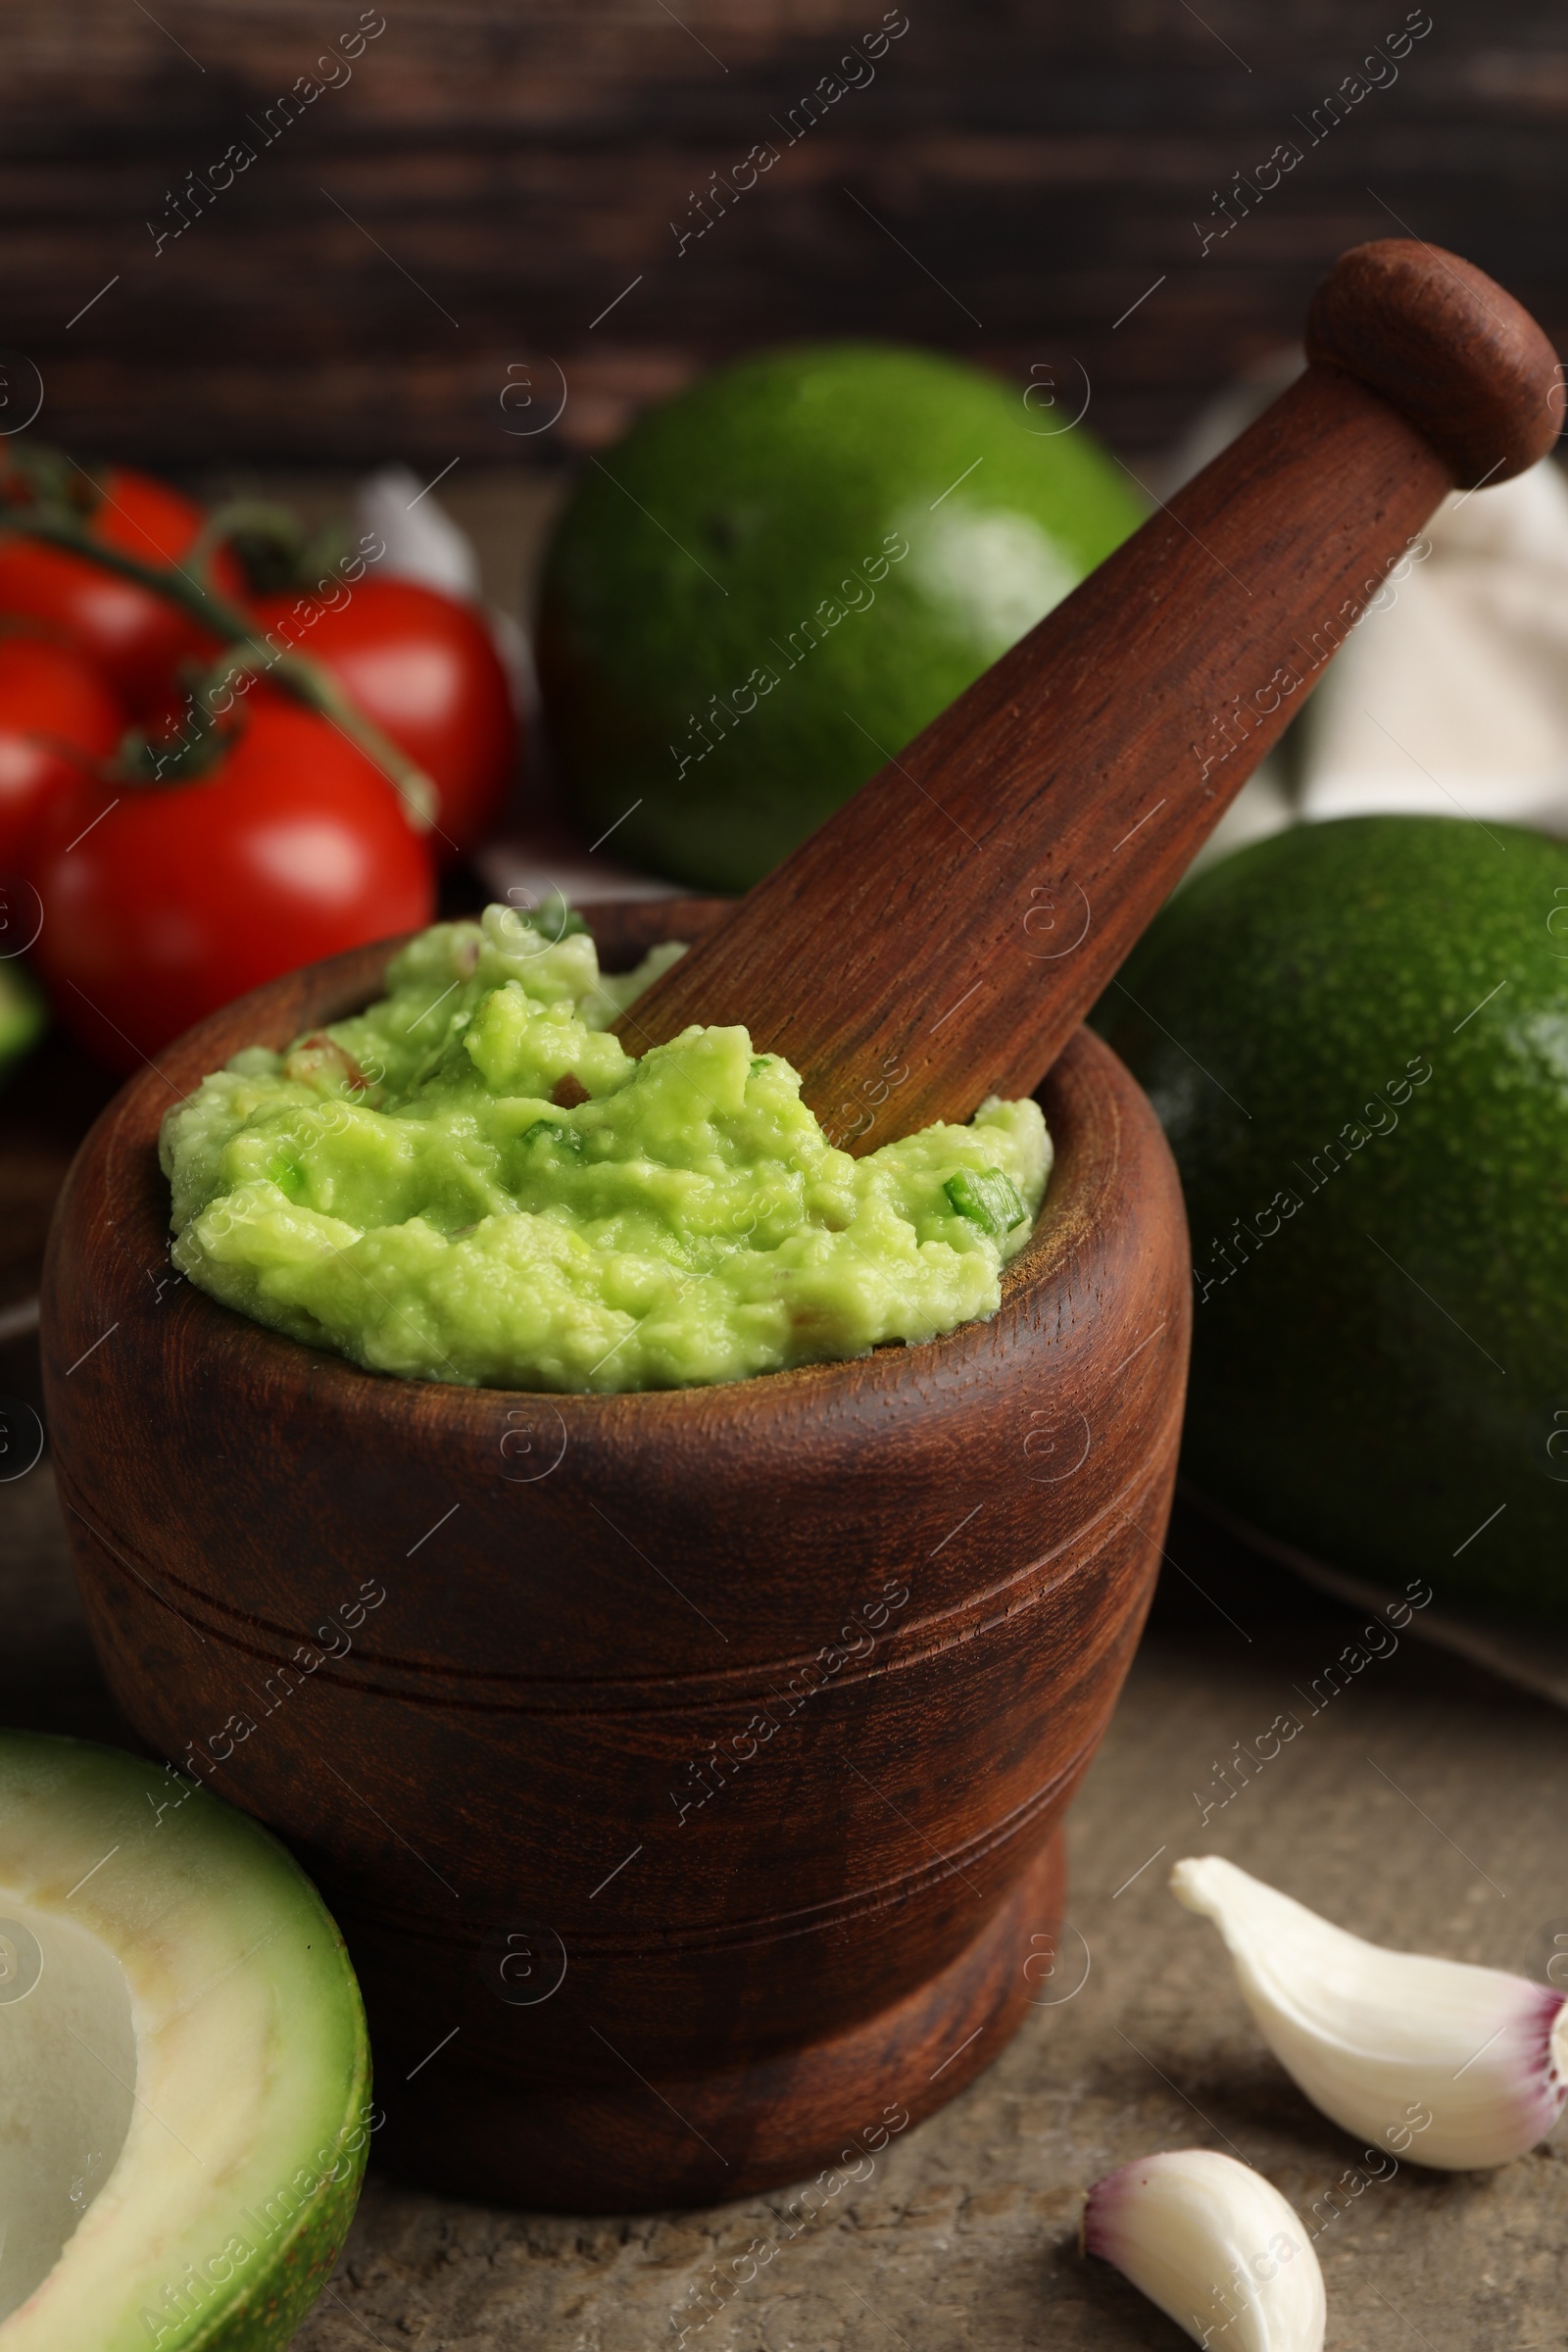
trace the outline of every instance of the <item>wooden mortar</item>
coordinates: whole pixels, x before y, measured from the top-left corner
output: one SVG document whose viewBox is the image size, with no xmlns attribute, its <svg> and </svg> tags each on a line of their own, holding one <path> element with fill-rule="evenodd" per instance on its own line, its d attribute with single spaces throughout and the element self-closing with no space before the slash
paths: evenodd
<svg viewBox="0 0 1568 2352">
<path fill-rule="evenodd" d="M 147 1742 L 277 1829 L 317 1878 L 346 1932 L 369 2006 L 389 2146 L 421 2177 L 477 2197 L 581 2210 L 712 2200 L 798 2179 L 947 2100 L 992 2060 L 1030 2007 L 1070 1989 L 1078 1946 L 1058 1957 L 1061 1815 L 1102 1733 L 1148 1608 L 1174 1477 L 1191 1309 L 1184 1220 L 1175 1169 L 1148 1102 L 1106 1047 L 1080 1030 L 1042 1094 L 1057 1155 L 1042 1228 L 1005 1274 L 1001 1314 L 931 1344 L 713 1388 L 610 1396 L 547 1396 L 381 1378 L 267 1331 L 171 1277 L 157 1129 L 167 1107 L 244 1043 L 281 1045 L 377 994 L 388 948 L 343 956 L 266 987 L 194 1029 L 122 1091 L 84 1144 L 60 1205 L 46 1276 L 45 1362 L 54 1453 L 90 1628 L 119 1703 Z M 726 909 L 717 902 L 588 910 L 612 966 L 660 936 L 698 937 Z"/>
</svg>

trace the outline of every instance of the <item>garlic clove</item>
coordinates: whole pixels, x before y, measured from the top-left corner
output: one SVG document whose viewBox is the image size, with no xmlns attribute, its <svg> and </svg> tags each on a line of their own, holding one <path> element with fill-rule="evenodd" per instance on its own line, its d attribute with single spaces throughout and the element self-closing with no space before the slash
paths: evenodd
<svg viewBox="0 0 1568 2352">
<path fill-rule="evenodd" d="M 1303 2224 L 1276 2188 L 1247 2165 L 1213 2150 L 1191 2149 L 1156 2154 L 1123 2166 L 1090 2188 L 1083 2224 L 1083 2250 L 1107 2260 L 1200 2345 L 1221 2344 L 1224 2352 L 1322 2352 L 1326 2319 L 1323 2276 Z"/>
<path fill-rule="evenodd" d="M 1568 2032 L 1562 1992 L 1506 1972 L 1376 1946 L 1348 1933 L 1216 1855 L 1179 1861 L 1170 1875 L 1171 1889 L 1185 1906 L 1214 1921 L 1226 1942 L 1244 1997 L 1267 2044 L 1308 2098 L 1329 2118 L 1367 2141 L 1436 2169 L 1462 2170 L 1499 2165 L 1535 2146 L 1555 2125 L 1568 2095 Z"/>
</svg>

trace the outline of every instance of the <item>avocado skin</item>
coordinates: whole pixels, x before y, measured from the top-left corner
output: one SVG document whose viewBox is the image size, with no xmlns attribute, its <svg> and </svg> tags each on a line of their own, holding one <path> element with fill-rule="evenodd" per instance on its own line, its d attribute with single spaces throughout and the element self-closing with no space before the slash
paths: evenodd
<svg viewBox="0 0 1568 2352">
<path fill-rule="evenodd" d="M 760 352 L 730 363 L 642 416 L 615 449 L 586 467 L 553 537 L 541 584 L 537 660 L 551 739 L 574 813 L 592 839 L 613 826 L 614 854 L 704 891 L 740 892 L 754 884 L 967 687 L 1046 608 L 1045 601 L 1002 629 L 987 609 L 1018 533 L 1053 550 L 1061 596 L 1137 528 L 1148 510 L 1130 478 L 1083 429 L 1070 430 L 1072 370 L 1058 390 L 1021 389 L 937 352 L 852 340 Z M 949 537 L 969 527 L 1000 533 L 989 558 L 975 539 L 967 563 Z"/>
<path fill-rule="evenodd" d="M 1372 816 L 1298 828 L 1248 848 L 1198 877 L 1161 911 L 1091 1017 L 1151 1094 L 1181 1170 L 1193 1236 L 1196 1315 L 1183 1468 L 1200 1491 L 1280 1540 L 1385 1586 L 1425 1578 L 1440 1595 L 1500 1617 L 1568 1625 L 1568 845 L 1520 829 L 1446 818 Z"/>
</svg>

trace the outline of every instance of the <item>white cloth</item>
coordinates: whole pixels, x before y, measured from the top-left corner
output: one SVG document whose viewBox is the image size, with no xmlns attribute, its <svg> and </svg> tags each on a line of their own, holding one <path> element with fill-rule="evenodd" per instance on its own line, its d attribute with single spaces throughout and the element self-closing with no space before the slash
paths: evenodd
<svg viewBox="0 0 1568 2352">
<path fill-rule="evenodd" d="M 1373 812 L 1429 813 L 1520 823 L 1568 834 L 1568 478 L 1551 457 L 1506 484 L 1448 496 L 1426 529 L 1429 549 L 1359 621 L 1305 705 L 1288 760 L 1266 760 L 1224 818 L 1201 860 L 1291 823 Z M 1218 453 L 1303 367 L 1299 349 L 1275 352 L 1206 408 L 1163 470 L 1159 487 L 1165 497 Z"/>
<path fill-rule="evenodd" d="M 365 478 L 355 499 L 355 524 L 360 531 L 377 534 L 387 551 L 377 564 L 384 575 L 412 580 L 464 601 L 479 603 L 482 591 L 477 554 L 469 538 L 408 466 L 393 464 Z"/>
<path fill-rule="evenodd" d="M 1357 624 L 1304 711 L 1300 814 L 1309 820 L 1387 810 L 1501 820 L 1568 833 L 1568 481 L 1550 458 L 1508 483 L 1447 498 L 1426 532 L 1432 552 Z"/>
</svg>

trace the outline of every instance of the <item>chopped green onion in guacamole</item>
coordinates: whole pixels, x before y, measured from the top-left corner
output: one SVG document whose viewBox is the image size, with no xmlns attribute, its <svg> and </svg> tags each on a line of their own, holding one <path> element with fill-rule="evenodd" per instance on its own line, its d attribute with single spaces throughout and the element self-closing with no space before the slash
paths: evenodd
<svg viewBox="0 0 1568 2352">
<path fill-rule="evenodd" d="M 995 1167 L 977 1173 L 962 1167 L 947 1180 L 944 1189 L 951 1205 L 995 1240 L 1003 1237 L 1027 1218 L 1028 1212 L 1010 1177 Z"/>
<path fill-rule="evenodd" d="M 608 1026 L 683 950 L 661 946 L 629 976 L 602 977 L 592 937 L 493 905 L 479 920 L 436 924 L 389 964 L 385 999 L 280 1053 L 246 1049 L 166 1117 L 160 1152 L 172 1190 L 173 1261 L 216 1299 L 281 1332 L 384 1373 L 470 1385 L 563 1392 L 612 1392 L 724 1382 L 790 1366 L 860 1355 L 886 1341 L 922 1342 L 998 1310 L 1002 1267 L 1027 1241 L 1046 1190 L 1052 1147 L 1036 1102 L 987 1100 L 968 1126 L 936 1125 L 855 1158 L 829 1145 L 786 1059 L 755 1049 L 745 1027 L 696 1027 L 634 1059 Z"/>
</svg>

